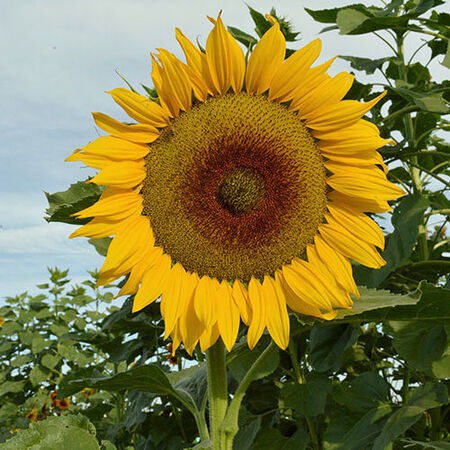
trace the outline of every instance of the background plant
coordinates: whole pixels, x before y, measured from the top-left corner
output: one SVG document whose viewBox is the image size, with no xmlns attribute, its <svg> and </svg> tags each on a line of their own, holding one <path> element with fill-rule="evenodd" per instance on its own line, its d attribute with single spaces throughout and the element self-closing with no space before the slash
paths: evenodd
<svg viewBox="0 0 450 450">
<path fill-rule="evenodd" d="M 450 376 L 450 320 L 449 239 L 446 235 L 449 210 L 449 146 L 441 134 L 450 128 L 447 119 L 450 84 L 435 82 L 428 66 L 436 58 L 444 67 L 450 67 L 449 38 L 449 14 L 435 11 L 441 0 L 393 1 L 381 8 L 358 4 L 322 11 L 306 11 L 317 21 L 328 25 L 323 31 L 339 29 L 341 34 L 352 35 L 368 34 L 385 42 L 388 56 L 378 59 L 344 56 L 356 73 L 356 81 L 347 98 L 368 101 L 387 88 L 387 95 L 367 117 L 379 127 L 383 137 L 395 139 L 397 145 L 380 149 L 390 167 L 389 178 L 402 185 L 408 194 L 401 201 L 392 203 L 393 213 L 377 218 L 388 234 L 384 257 L 389 263 L 378 271 L 355 265 L 354 272 L 362 294 L 352 311 L 343 312 L 333 323 L 314 322 L 298 315 L 291 314 L 292 336 L 288 351 L 280 351 L 265 337 L 251 353 L 247 348 L 243 328 L 241 338 L 227 357 L 229 392 L 233 394 L 232 406 L 239 412 L 239 430 L 234 440 L 234 449 L 382 449 L 387 448 L 444 449 L 449 447 L 448 380 Z M 75 303 L 69 287 L 63 298 L 68 298 L 67 307 L 75 310 L 76 317 L 66 323 L 52 305 L 44 307 L 52 311 L 46 322 L 69 328 L 66 334 L 47 334 L 48 346 L 30 362 L 15 359 L 32 353 L 14 323 L 39 323 L 34 297 L 21 296 L 8 300 L 10 306 L 0 314 L 6 319 L 1 332 L 2 357 L 2 387 L 15 382 L 13 391 L 1 392 L 3 439 L 9 438 L 11 429 L 27 427 L 26 416 L 35 405 L 40 408 L 53 391 L 71 399 L 70 411 L 83 413 L 95 425 L 99 439 L 108 439 L 119 448 L 154 449 L 208 448 L 207 427 L 206 369 L 200 351 L 192 357 L 180 349 L 172 359 L 162 336 L 162 326 L 157 305 L 151 305 L 138 314 L 131 314 L 131 297 L 118 309 L 105 309 L 111 294 L 101 301 L 95 321 L 84 306 L 97 303 L 97 290 L 86 305 Z M 101 189 L 79 181 L 64 192 L 49 195 L 48 220 L 82 224 L 69 215 L 97 201 Z M 230 32 L 250 50 L 270 25 L 263 15 L 250 7 L 256 36 L 231 27 Z M 77 363 L 59 354 L 58 344 L 66 338 L 83 358 Z M 299 36 L 285 19 L 279 17 L 286 40 L 294 42 Z M 424 40 L 411 54 L 405 55 L 405 43 L 414 34 Z M 359 83 L 360 76 L 382 73 L 383 83 Z M 61 358 L 52 371 L 41 362 L 46 354 Z M 65 275 L 59 272 L 50 289 L 63 289 Z M 31 372 L 36 368 L 47 376 L 34 386 Z M 90 240 L 103 253 L 109 240 Z M 86 399 L 81 393 L 88 386 L 97 393 Z M 77 318 L 86 321 L 85 327 L 75 326 Z M 30 319 L 19 318 L 22 307 Z M 235 427 L 232 416 L 225 426 Z M 152 96 L 152 89 L 143 87 Z"/>
</svg>

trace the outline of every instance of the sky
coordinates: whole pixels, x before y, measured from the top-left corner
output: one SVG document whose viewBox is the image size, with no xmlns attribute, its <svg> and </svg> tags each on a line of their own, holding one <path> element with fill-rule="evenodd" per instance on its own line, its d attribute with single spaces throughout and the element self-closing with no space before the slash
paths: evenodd
<svg viewBox="0 0 450 450">
<path fill-rule="evenodd" d="M 22 0 L 11 2 L 0 0 L 2 12 L 0 20 L 0 88 L 2 93 L 0 131 L 0 298 L 27 291 L 36 292 L 35 285 L 47 281 L 47 265 L 69 270 L 73 282 L 79 282 L 87 277 L 87 271 L 101 266 L 103 260 L 83 237 L 69 241 L 68 236 L 76 227 L 69 225 L 46 222 L 43 217 L 47 203 L 43 192 L 64 191 L 70 184 L 94 174 L 93 170 L 76 163 L 65 163 L 64 158 L 99 135 L 89 112 L 100 111 L 121 120 L 127 119 L 105 91 L 125 85 L 115 72 L 120 72 L 132 85 L 139 87 L 140 83 L 151 85 L 149 52 L 161 46 L 182 57 L 174 36 L 174 27 L 180 27 L 188 37 L 204 44 L 211 27 L 205 15 L 216 16 L 221 9 L 225 23 L 252 33 L 253 27 L 245 2 L 237 0 Z M 247 0 L 249 5 L 266 14 L 273 5 L 279 14 L 292 20 L 295 29 L 301 32 L 301 41 L 292 47 L 299 47 L 316 38 L 323 25 L 313 21 L 303 8 L 320 9 L 336 7 L 336 0 Z M 323 50 L 319 63 L 339 54 L 376 58 L 386 56 L 385 45 L 371 36 L 348 37 L 333 31 L 322 35 Z M 333 74 L 350 68 L 345 61 L 337 60 L 329 73 Z M 445 78 L 445 70 L 436 63 L 436 78 Z M 355 2 L 346 0 L 338 5 L 350 4 Z M 376 0 L 367 4 L 381 4 Z M 418 40 L 412 41 L 411 50 Z"/>
</svg>

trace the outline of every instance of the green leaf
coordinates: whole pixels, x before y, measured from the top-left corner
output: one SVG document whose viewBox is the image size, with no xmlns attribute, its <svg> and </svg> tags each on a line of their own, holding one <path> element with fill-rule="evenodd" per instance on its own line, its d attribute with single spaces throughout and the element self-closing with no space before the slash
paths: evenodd
<svg viewBox="0 0 450 450">
<path fill-rule="evenodd" d="M 16 393 L 22 391 L 25 384 L 25 381 L 3 381 L 0 385 L 0 396 L 1 396 L 8 393 Z"/>
<path fill-rule="evenodd" d="M 278 400 L 280 392 L 280 388 L 270 379 L 263 379 L 261 380 L 253 381 L 247 390 L 244 400 L 246 408 L 252 413 L 258 415 L 278 408 Z"/>
<path fill-rule="evenodd" d="M 423 371 L 431 374 L 433 362 L 441 360 L 447 347 L 447 338 L 443 324 L 438 323 L 432 324 L 428 322 L 423 323 L 417 322 L 389 322 L 389 326 L 390 332 L 393 336 L 393 344 L 399 355 L 407 361 L 409 365 L 417 370 Z"/>
<path fill-rule="evenodd" d="M 333 416 L 329 424 L 324 437 L 324 450 L 357 450 L 371 448 L 374 439 L 381 431 L 392 409 L 391 405 L 383 405 L 370 410 L 362 416 L 349 416 L 344 414 L 338 413 Z"/>
<path fill-rule="evenodd" d="M 24 450 L 28 449 L 55 450 L 59 450 L 64 448 L 72 450 L 99 450 L 99 446 L 95 436 L 95 429 L 88 419 L 80 414 L 76 415 L 67 415 L 56 417 L 49 417 L 45 420 L 31 423 L 28 429 L 19 431 L 16 435 L 1 445 L 3 450 Z"/>
<path fill-rule="evenodd" d="M 386 62 L 392 58 L 387 57 L 378 59 L 374 59 L 358 57 L 350 56 L 339 56 L 340 58 L 350 62 L 351 63 L 351 67 L 357 70 L 361 71 L 365 71 L 366 74 L 373 74 L 377 69 L 381 69 L 382 65 Z"/>
<path fill-rule="evenodd" d="M 450 338 L 447 331 L 447 342 L 446 349 L 442 356 L 440 360 L 434 361 L 432 363 L 432 371 L 435 377 L 442 379 L 446 379 L 450 378 Z"/>
<path fill-rule="evenodd" d="M 50 194 L 46 192 L 45 193 L 49 206 L 46 210 L 47 217 L 44 218 L 49 222 L 60 222 L 79 225 L 89 222 L 91 219 L 77 219 L 71 215 L 92 205 L 97 201 L 103 190 L 103 188 L 92 183 L 78 182 L 69 186 L 68 190 Z"/>
<path fill-rule="evenodd" d="M 405 99 L 409 102 L 413 102 L 422 110 L 436 113 L 445 114 L 449 114 L 449 109 L 447 106 L 442 93 L 428 92 L 418 92 L 411 89 L 409 84 L 401 83 L 398 79 L 397 83 L 397 87 L 389 87 L 389 90 L 391 90 Z"/>
<path fill-rule="evenodd" d="M 105 440 L 102 440 L 101 443 L 102 447 L 103 445 L 103 450 L 117 450 L 117 447 L 109 441 Z"/>
<path fill-rule="evenodd" d="M 359 334 L 359 329 L 347 324 L 339 324 L 321 328 L 312 328 L 310 335 L 310 343 L 309 362 L 317 372 L 325 372 L 338 370 L 341 364 L 342 355 L 347 348 L 354 344 Z"/>
<path fill-rule="evenodd" d="M 419 448 L 426 450 L 450 450 L 450 443 L 443 442 L 433 441 L 426 442 L 418 441 L 408 438 L 409 439 L 404 439 L 401 441 L 405 444 L 409 444 L 404 448 L 408 448 L 413 446 L 413 445 Z"/>
<path fill-rule="evenodd" d="M 255 30 L 259 37 L 261 37 L 264 33 L 270 29 L 271 25 L 271 23 L 266 19 L 264 15 L 247 5 L 248 9 L 249 7 L 250 14 L 255 24 L 256 25 Z"/>
<path fill-rule="evenodd" d="M 247 48 L 253 48 L 254 45 L 258 42 L 257 39 L 241 30 L 237 28 L 229 26 L 227 26 L 227 28 L 230 33 L 234 38 L 240 42 Z"/>
<path fill-rule="evenodd" d="M 33 386 L 35 386 L 48 379 L 49 378 L 47 374 L 38 367 L 40 366 L 34 366 L 30 372 L 29 376 L 30 382 L 31 382 Z"/>
<path fill-rule="evenodd" d="M 39 353 L 47 347 L 48 345 L 47 341 L 40 335 L 36 335 L 33 339 L 31 346 L 32 351 L 35 355 Z"/>
<path fill-rule="evenodd" d="M 316 21 L 322 23 L 336 23 L 338 13 L 343 9 L 350 8 L 358 9 L 362 12 L 367 10 L 364 4 L 354 4 L 352 5 L 347 5 L 343 7 L 330 9 L 318 10 L 312 10 L 305 7 L 305 11 Z"/>
<path fill-rule="evenodd" d="M 450 41 L 447 41 L 447 50 L 444 58 L 442 62 L 440 63 L 445 67 L 450 68 Z"/>
<path fill-rule="evenodd" d="M 313 417 L 323 413 L 325 409 L 327 398 L 332 389 L 332 385 L 331 380 L 319 379 L 314 379 L 303 384 L 295 383 L 290 383 L 284 384 L 281 390 L 281 396 L 284 401 L 284 405 L 289 408 L 292 408 L 304 415 L 308 417 Z"/>
<path fill-rule="evenodd" d="M 180 371 L 167 373 L 167 377 L 172 385 L 178 392 L 183 393 L 185 397 L 189 397 L 200 411 L 204 399 L 208 389 L 207 380 L 207 368 L 205 363 L 201 363 L 197 365 Z"/>
<path fill-rule="evenodd" d="M 364 413 L 373 408 L 377 408 L 383 404 L 389 402 L 389 385 L 384 379 L 374 372 L 365 372 L 349 382 L 339 383 L 333 391 L 333 396 L 336 402 L 346 407 L 351 411 L 359 413 Z"/>
<path fill-rule="evenodd" d="M 253 444 L 256 437 L 261 427 L 262 420 L 262 416 L 256 416 L 251 414 L 242 406 L 239 412 L 239 430 L 233 441 L 233 447 L 237 449 L 249 449 L 253 448 Z"/>
<path fill-rule="evenodd" d="M 354 300 L 354 304 L 352 308 L 347 310 L 343 309 L 339 311 L 336 320 L 340 319 L 356 321 L 371 320 L 379 321 L 386 320 L 386 311 L 391 312 L 393 311 L 389 308 L 407 305 L 416 305 L 421 298 L 421 294 L 420 290 L 411 293 L 406 295 L 393 294 L 389 291 L 378 289 L 369 289 L 363 286 L 359 286 L 360 297 Z"/>
<path fill-rule="evenodd" d="M 233 376 L 237 381 L 241 381 L 256 360 L 269 344 L 270 340 L 264 336 L 253 350 L 249 350 L 247 343 L 240 345 L 231 351 L 227 356 L 227 364 L 230 371 Z M 275 349 L 273 349 L 264 362 L 259 368 L 253 379 L 256 380 L 266 377 L 277 369 L 279 362 L 279 352 Z"/>
<path fill-rule="evenodd" d="M 252 450 L 271 450 L 275 449 L 280 450 L 305 450 L 309 442 L 309 437 L 301 431 L 297 431 L 293 436 L 289 437 L 283 436 L 280 431 L 274 428 L 262 428 L 258 435 Z"/>
<path fill-rule="evenodd" d="M 413 250 L 417 240 L 419 228 L 424 211 L 429 207 L 429 201 L 419 194 L 412 194 L 404 197 L 395 209 L 392 218 L 392 224 L 394 227 L 394 232 L 389 235 L 386 248 L 382 254 L 383 258 L 387 261 L 387 264 L 381 268 L 376 270 L 360 266 L 355 267 L 355 278 L 358 284 L 364 285 L 370 287 L 378 287 L 385 279 L 389 274 L 395 270 L 409 258 Z"/>
<path fill-rule="evenodd" d="M 50 326 L 50 330 L 58 337 L 60 337 L 68 333 L 69 332 L 69 328 L 67 326 L 61 325 L 53 324 Z"/>
<path fill-rule="evenodd" d="M 88 239 L 89 244 L 93 245 L 97 252 L 98 253 L 102 256 L 106 256 L 110 243 L 112 239 L 113 238 L 107 237 L 103 237 L 105 238 L 92 238 Z"/>
<path fill-rule="evenodd" d="M 121 373 L 109 378 L 98 378 L 94 377 L 83 379 L 70 380 L 67 384 L 70 389 L 73 388 L 72 393 L 77 389 L 79 391 L 87 387 L 112 391 L 130 390 L 132 389 L 144 392 L 148 392 L 160 395 L 170 395 L 191 406 L 195 407 L 191 397 L 186 395 L 183 391 L 175 389 L 166 375 L 156 364 L 150 364 L 133 368 L 125 372 Z"/>
<path fill-rule="evenodd" d="M 51 354 L 44 354 L 41 360 L 41 364 L 49 369 L 52 369 L 59 363 L 60 359 L 59 357 Z"/>
<path fill-rule="evenodd" d="M 375 440 L 373 446 L 373 450 L 384 450 L 390 442 L 402 434 L 418 421 L 422 416 L 425 410 L 440 406 L 448 402 L 448 396 L 446 387 L 442 384 L 434 384 L 428 381 L 425 385 L 417 387 L 411 391 L 410 399 L 408 405 L 401 408 L 394 412 L 389 418 L 384 425 L 380 435 Z"/>
<path fill-rule="evenodd" d="M 31 355 L 27 354 L 28 355 L 22 355 L 18 356 L 10 361 L 10 363 L 11 367 L 15 367 L 16 368 L 24 366 L 30 362 L 32 361 L 32 359 Z"/>
</svg>

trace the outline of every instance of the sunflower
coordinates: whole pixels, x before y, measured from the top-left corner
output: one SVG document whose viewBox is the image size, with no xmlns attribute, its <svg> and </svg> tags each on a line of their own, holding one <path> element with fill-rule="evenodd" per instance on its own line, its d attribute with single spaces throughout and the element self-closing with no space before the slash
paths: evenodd
<svg viewBox="0 0 450 450">
<path fill-rule="evenodd" d="M 327 320 L 333 319 L 340 308 L 352 308 L 351 294 L 358 296 L 349 259 L 374 269 L 386 264 L 376 248 L 383 249 L 384 238 L 379 226 L 366 214 L 390 211 L 388 202 L 405 194 L 401 189 L 387 180 L 383 161 L 376 149 L 387 144 L 375 125 L 361 118 L 385 93 L 366 103 L 343 99 L 353 83 L 353 75 L 344 72 L 332 77 L 326 73 L 333 60 L 311 67 L 321 51 L 321 41 L 317 39 L 286 58 L 285 40 L 276 19 L 266 16 L 272 24 L 246 60 L 242 48 L 225 28 L 219 14 L 207 39 L 205 52 L 200 51 L 178 28 L 175 34 L 187 61 L 183 62 L 163 48 L 152 54 L 152 78 L 158 97 L 158 102 L 121 87 L 109 92 L 114 100 L 137 124 L 124 124 L 102 113 L 93 113 L 96 124 L 108 134 L 75 151 L 66 161 L 80 161 L 101 171 L 87 182 L 107 187 L 96 204 L 75 214 L 79 218 L 93 218 L 71 235 L 95 238 L 113 236 L 98 282 L 102 286 L 128 273 L 128 277 L 118 295 L 134 295 L 133 311 L 140 310 L 160 298 L 160 310 L 165 323 L 165 338 L 172 337 L 174 351 L 182 342 L 189 353 L 199 343 L 204 352 L 221 337 L 228 351 L 236 341 L 241 319 L 248 327 L 248 346 L 253 349 L 266 328 L 279 348 L 287 348 L 289 337 L 288 310 Z"/>
</svg>

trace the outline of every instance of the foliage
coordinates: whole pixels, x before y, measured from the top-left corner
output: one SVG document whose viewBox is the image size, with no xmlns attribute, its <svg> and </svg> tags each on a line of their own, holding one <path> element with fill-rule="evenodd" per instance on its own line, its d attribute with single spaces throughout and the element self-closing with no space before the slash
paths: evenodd
<svg viewBox="0 0 450 450">
<path fill-rule="evenodd" d="M 395 0 L 381 8 L 357 4 L 325 10 L 305 10 L 314 20 L 328 25 L 322 32 L 336 30 L 345 35 L 367 35 L 384 40 L 390 52 L 378 59 L 343 56 L 354 71 L 381 75 L 386 82 L 362 85 L 357 78 L 347 98 L 367 101 L 386 88 L 387 95 L 372 111 L 368 118 L 380 128 L 382 137 L 395 139 L 396 145 L 380 149 L 390 168 L 389 177 L 408 192 L 402 200 L 392 203 L 393 214 L 375 217 L 389 232 L 384 255 L 389 264 L 378 271 L 355 265 L 354 273 L 362 294 L 352 310 L 342 310 L 334 322 L 322 322 L 291 313 L 291 340 L 287 351 L 278 350 L 265 334 L 254 350 L 249 352 L 243 327 L 233 350 L 227 354 L 228 382 L 231 402 L 240 414 L 233 449 L 294 449 L 444 449 L 450 447 L 448 390 L 450 375 L 450 244 L 445 232 L 449 216 L 448 179 L 449 145 L 442 139 L 440 130 L 450 130 L 447 119 L 450 84 L 435 82 L 429 63 L 435 59 L 445 67 L 450 67 L 449 38 L 449 14 L 436 11 L 442 0 Z M 96 445 L 99 438 L 105 448 L 132 449 L 153 449 L 212 448 L 206 431 L 208 403 L 204 355 L 197 349 L 192 357 L 181 348 L 172 356 L 162 337 L 163 329 L 157 303 L 136 314 L 131 314 L 131 296 L 120 308 L 112 306 L 111 287 L 99 292 L 89 280 L 82 286 L 68 287 L 67 273 L 53 269 L 50 284 L 41 286 L 44 293 L 36 297 L 25 294 L 7 300 L 0 314 L 5 320 L 0 329 L 0 424 L 3 442 L 37 418 L 28 432 L 36 432 L 67 416 L 69 427 L 79 428 Z M 96 201 L 101 192 L 92 184 L 77 183 L 64 192 L 49 195 L 48 221 L 79 223 L 70 215 Z M 256 36 L 229 26 L 229 31 L 250 51 L 270 24 L 263 14 L 249 7 L 255 26 Z M 405 60 L 405 42 L 412 33 L 424 38 L 422 44 Z M 294 42 L 299 34 L 272 9 L 271 14 L 279 18 L 286 40 Z M 64 415 L 68 412 L 85 415 L 97 430 L 95 439 L 84 419 Z M 90 240 L 104 254 L 109 240 Z M 12 443 L 27 438 L 24 430 L 8 441 Z M 155 97 L 155 90 L 144 87 L 149 96 Z M 429 61 L 424 64 L 421 52 L 428 53 Z M 68 409 L 60 409 L 64 398 Z"/>
</svg>

